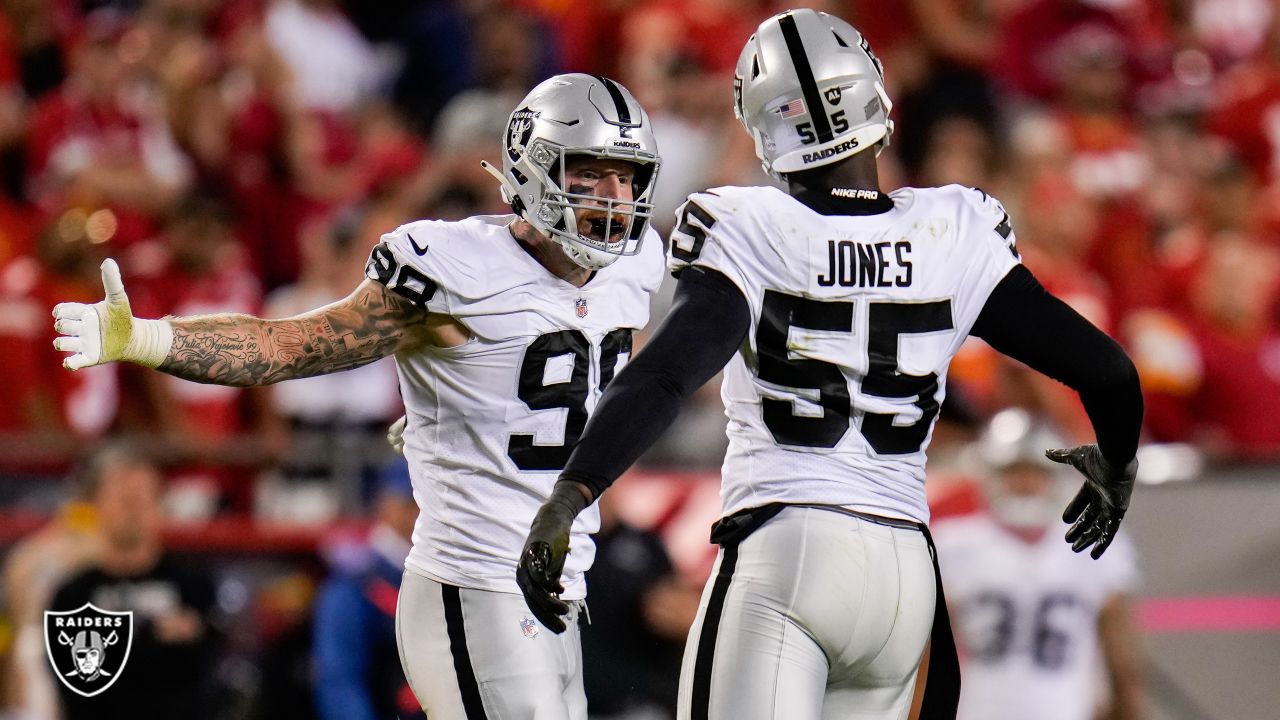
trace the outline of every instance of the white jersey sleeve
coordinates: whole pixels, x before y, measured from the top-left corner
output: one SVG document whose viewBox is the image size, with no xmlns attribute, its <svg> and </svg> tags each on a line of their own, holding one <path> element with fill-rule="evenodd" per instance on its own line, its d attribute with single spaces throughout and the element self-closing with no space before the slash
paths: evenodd
<svg viewBox="0 0 1280 720">
<path fill-rule="evenodd" d="M 729 187 L 691 194 L 676 211 L 677 227 L 672 231 L 668 257 L 668 270 L 676 277 L 687 267 L 694 265 L 718 271 L 734 282 L 746 295 L 757 281 L 761 265 L 754 257 L 759 251 L 754 241 L 768 236 L 755 218 L 754 205 L 741 192 L 746 189 Z M 728 218 L 729 222 L 721 222 L 719 218 Z"/>
<path fill-rule="evenodd" d="M 475 262 L 475 248 L 457 246 L 468 238 L 459 232 L 459 224 L 433 220 L 420 220 L 403 225 L 383 235 L 371 254 L 365 269 L 366 276 L 381 283 L 400 296 L 430 312 L 454 315 L 465 303 L 466 298 L 484 294 L 483 264 Z"/>
<path fill-rule="evenodd" d="M 952 185 L 938 190 L 957 194 L 962 201 L 959 219 L 965 244 L 972 254 L 963 270 L 968 291 L 963 296 L 966 305 L 958 315 L 970 319 L 965 328 L 966 336 L 995 287 L 1021 259 L 1010 217 L 1001 202 L 981 190 L 957 185 Z"/>
</svg>

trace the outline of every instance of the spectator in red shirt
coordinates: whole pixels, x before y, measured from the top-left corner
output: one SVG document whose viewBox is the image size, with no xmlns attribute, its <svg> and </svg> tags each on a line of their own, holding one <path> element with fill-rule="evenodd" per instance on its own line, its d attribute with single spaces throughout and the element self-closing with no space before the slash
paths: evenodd
<svg viewBox="0 0 1280 720">
<path fill-rule="evenodd" d="M 97 11 L 85 19 L 82 34 L 71 55 L 71 74 L 61 88 L 42 99 L 33 110 L 28 148 L 28 190 L 33 198 L 48 210 L 66 203 L 82 207 L 110 207 L 116 215 L 120 226 L 113 241 L 127 244 L 149 236 L 156 216 L 183 191 L 190 178 L 190 163 L 168 132 L 163 96 L 150 92 L 140 78 L 146 38 L 132 31 L 128 21 L 110 9 Z"/>
<path fill-rule="evenodd" d="M 1217 108 L 1211 113 L 1207 121 L 1208 131 L 1227 140 L 1235 149 L 1261 182 L 1265 184 L 1280 182 L 1280 11 L 1275 11 L 1267 41 L 1254 59 L 1233 69 L 1223 80 Z"/>
<path fill-rule="evenodd" d="M 992 69 L 1000 75 L 1007 89 L 1021 96 L 1040 101 L 1047 101 L 1055 96 L 1060 86 L 1060 55 L 1080 30 L 1108 32 L 1127 39 L 1129 34 L 1122 18 L 1099 3 L 1082 0 L 1033 0 L 1016 11 L 1003 16 L 999 36 L 999 66 Z"/>
<path fill-rule="evenodd" d="M 1212 454 L 1231 459 L 1280 460 L 1280 330 L 1274 309 L 1280 296 L 1280 252 L 1241 234 L 1219 234 L 1211 240 L 1190 287 L 1190 313 L 1182 317 L 1153 311 L 1137 314 L 1129 323 L 1132 351 L 1147 394 L 1147 425 L 1153 437 L 1159 440 L 1197 442 Z"/>
</svg>

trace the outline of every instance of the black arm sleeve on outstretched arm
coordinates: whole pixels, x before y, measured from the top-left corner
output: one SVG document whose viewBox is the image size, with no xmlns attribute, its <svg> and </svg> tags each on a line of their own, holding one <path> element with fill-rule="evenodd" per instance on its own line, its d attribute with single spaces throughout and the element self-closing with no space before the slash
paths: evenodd
<svg viewBox="0 0 1280 720">
<path fill-rule="evenodd" d="M 1122 467 L 1136 455 L 1143 411 L 1143 400 L 1136 368 L 1119 344 L 1046 290 L 1025 266 L 1018 265 L 1004 277 L 990 295 L 971 332 L 1000 352 L 1076 390 L 1093 425 L 1100 451 L 1108 461 Z"/>
<path fill-rule="evenodd" d="M 646 344 L 609 384 L 559 479 L 577 482 L 591 489 L 593 498 L 598 496 L 645 452 L 675 420 L 683 400 L 720 371 L 740 346 L 750 326 L 750 307 L 738 287 L 721 273 L 695 266 L 681 272 L 671 312 Z"/>
</svg>

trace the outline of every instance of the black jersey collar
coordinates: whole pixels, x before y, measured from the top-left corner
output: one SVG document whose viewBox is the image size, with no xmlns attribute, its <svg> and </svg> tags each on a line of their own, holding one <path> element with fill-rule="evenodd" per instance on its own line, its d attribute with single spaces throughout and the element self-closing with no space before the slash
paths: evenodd
<svg viewBox="0 0 1280 720">
<path fill-rule="evenodd" d="M 824 215 L 874 215 L 881 214 L 893 209 L 894 203 L 887 193 L 875 190 L 844 188 L 801 189 L 792 196 L 817 213 Z"/>
</svg>

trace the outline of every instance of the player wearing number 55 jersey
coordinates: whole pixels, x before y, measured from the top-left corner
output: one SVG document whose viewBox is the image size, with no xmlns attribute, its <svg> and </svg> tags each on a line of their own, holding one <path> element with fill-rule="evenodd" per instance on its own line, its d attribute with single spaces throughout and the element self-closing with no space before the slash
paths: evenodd
<svg viewBox="0 0 1280 720">
<path fill-rule="evenodd" d="M 921 717 L 954 718 L 959 681 L 955 649 L 930 548 L 924 490 L 925 451 L 943 398 L 948 362 L 969 334 L 1079 390 L 1100 444 L 1050 452 L 1084 472 L 1085 484 L 1065 515 L 1074 548 L 1105 552 L 1129 503 L 1142 403 L 1135 370 L 1119 346 L 1044 290 L 1020 263 L 1012 223 L 999 202 L 972 188 L 879 190 L 875 151 L 887 143 L 892 127 L 881 65 L 856 29 L 830 15 L 799 9 L 765 20 L 740 55 L 735 78 L 736 111 L 766 168 L 786 181 L 787 189 L 726 187 L 692 195 L 680 211 L 668 265 L 680 277 L 673 309 L 647 346 L 611 383 L 549 499 L 534 518 L 517 573 L 526 599 L 551 627 L 568 606 L 557 596 L 563 563 L 574 561 L 566 541 L 572 521 L 672 422 L 681 400 L 727 364 L 722 388 L 731 443 L 723 466 L 722 516 L 711 536 L 722 548 L 686 648 L 679 702 L 680 718 L 904 719 L 910 710 L 918 666 L 932 640 Z"/>
<path fill-rule="evenodd" d="M 402 438 L 420 511 L 398 600 L 397 639 L 408 683 L 432 720 L 586 718 L 577 630 L 560 636 L 541 630 L 518 593 L 513 573 L 529 521 L 549 493 L 601 392 L 630 355 L 632 332 L 647 324 L 649 300 L 663 276 L 662 243 L 649 226 L 650 198 L 660 162 L 647 116 L 630 94 L 610 79 L 573 74 L 553 77 L 534 88 L 509 118 L 501 170 L 490 167 L 515 215 L 409 223 L 383 236 L 367 263 L 367 280 L 347 299 L 294 318 L 273 320 L 231 315 L 145 320 L 133 319 L 114 262 L 102 267 L 108 298 L 94 305 L 64 304 L 57 307 L 58 348 L 74 352 L 65 362 L 70 369 L 115 360 L 134 361 L 182 378 L 207 383 L 258 385 L 352 368 L 394 353 L 409 422 Z M 571 530 L 574 559 L 567 567 L 565 599 L 578 602 L 586 595 L 582 575 L 592 561 L 596 514 L 582 515 Z"/>
</svg>

